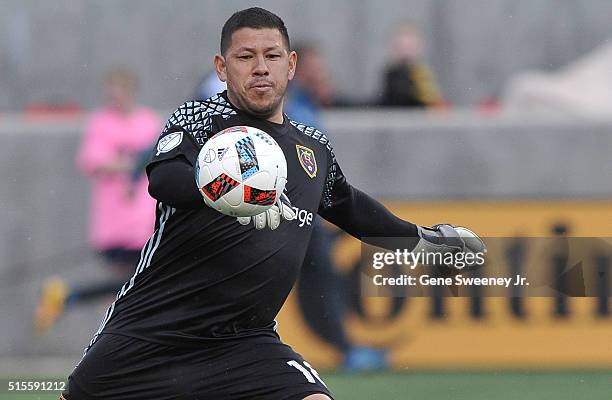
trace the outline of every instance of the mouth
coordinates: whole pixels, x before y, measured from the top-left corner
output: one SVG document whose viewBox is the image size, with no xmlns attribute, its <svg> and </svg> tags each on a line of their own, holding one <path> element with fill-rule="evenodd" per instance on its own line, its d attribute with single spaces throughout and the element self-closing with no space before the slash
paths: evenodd
<svg viewBox="0 0 612 400">
<path fill-rule="evenodd" d="M 272 83 L 268 82 L 257 82 L 255 83 L 250 85 L 249 88 L 254 91 L 258 94 L 264 94 L 272 90 L 274 86 Z"/>
</svg>

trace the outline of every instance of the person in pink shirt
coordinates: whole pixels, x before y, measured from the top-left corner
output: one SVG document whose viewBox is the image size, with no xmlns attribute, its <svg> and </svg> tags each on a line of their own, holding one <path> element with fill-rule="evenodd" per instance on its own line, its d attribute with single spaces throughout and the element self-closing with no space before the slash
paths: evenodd
<svg viewBox="0 0 612 400">
<path fill-rule="evenodd" d="M 92 182 L 89 228 L 89 240 L 94 250 L 102 255 L 112 275 L 108 281 L 96 282 L 80 287 L 69 289 L 61 278 L 52 278 L 45 283 L 35 316 L 35 327 L 42 332 L 50 328 L 68 305 L 116 293 L 133 272 L 143 246 L 154 230 L 156 201 L 148 195 L 146 176 L 139 171 L 133 173 L 142 155 L 149 152 L 160 132 L 161 122 L 155 112 L 137 104 L 135 98 L 137 82 L 135 76 L 128 70 L 116 68 L 109 73 L 105 82 L 106 106 L 92 114 L 88 121 L 77 159 L 77 166 Z"/>
</svg>

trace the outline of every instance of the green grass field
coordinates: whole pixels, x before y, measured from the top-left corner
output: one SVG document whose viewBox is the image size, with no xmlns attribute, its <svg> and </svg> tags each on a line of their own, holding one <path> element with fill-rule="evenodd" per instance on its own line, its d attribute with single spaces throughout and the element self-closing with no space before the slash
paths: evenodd
<svg viewBox="0 0 612 400">
<path fill-rule="evenodd" d="M 352 375 L 336 373 L 326 373 L 321 375 L 338 400 L 408 400 L 412 399 L 425 400 L 577 400 L 601 400 L 612 399 L 612 371 L 568 371 L 558 372 L 526 371 L 483 371 L 475 372 L 416 372 L 404 373 L 398 372 Z M 0 394 L 0 400 L 44 400 L 57 399 L 57 395 L 9 394 Z"/>
<path fill-rule="evenodd" d="M 595 400 L 612 399 L 612 371 L 586 372 L 582 371 L 562 372 L 513 372 L 501 371 L 497 372 L 484 371 L 480 372 L 435 372 L 394 373 L 354 376 L 339 374 L 325 375 L 326 382 L 338 399 L 364 400 L 381 399 L 455 400 Z"/>
</svg>

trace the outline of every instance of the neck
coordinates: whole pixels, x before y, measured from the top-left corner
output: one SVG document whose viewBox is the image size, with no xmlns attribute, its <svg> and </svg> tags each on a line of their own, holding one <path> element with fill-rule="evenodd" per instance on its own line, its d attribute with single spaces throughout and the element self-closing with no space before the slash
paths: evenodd
<svg viewBox="0 0 612 400">
<path fill-rule="evenodd" d="M 274 115 L 268 118 L 265 118 L 270 122 L 276 123 L 278 124 L 282 124 L 284 121 L 284 116 L 282 110 L 282 104 L 275 113 Z"/>
</svg>

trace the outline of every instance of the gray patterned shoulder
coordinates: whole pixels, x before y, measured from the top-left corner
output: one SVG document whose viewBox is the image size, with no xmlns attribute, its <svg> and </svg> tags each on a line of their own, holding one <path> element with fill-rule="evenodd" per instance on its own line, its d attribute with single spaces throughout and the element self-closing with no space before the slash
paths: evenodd
<svg viewBox="0 0 612 400">
<path fill-rule="evenodd" d="M 297 130 L 324 145 L 326 145 L 327 149 L 333 152 L 329 140 L 325 134 L 319 130 L 314 127 L 292 120 L 290 122 Z"/>
<path fill-rule="evenodd" d="M 326 176 L 321 200 L 324 207 L 330 207 L 332 204 L 332 193 L 337 173 L 337 162 L 330 142 L 326 135 L 319 130 L 315 128 L 296 121 L 290 120 L 290 123 L 300 132 L 316 140 L 320 143 L 326 146 L 330 154 L 331 158 Z"/>
<path fill-rule="evenodd" d="M 166 130 L 173 126 L 178 126 L 192 135 L 199 145 L 203 145 L 208 138 L 208 135 L 212 126 L 212 117 L 220 115 L 222 118 L 226 119 L 237 113 L 231 106 L 221 95 L 215 95 L 203 101 L 187 101 L 176 110 L 170 117 L 165 127 Z"/>
</svg>

